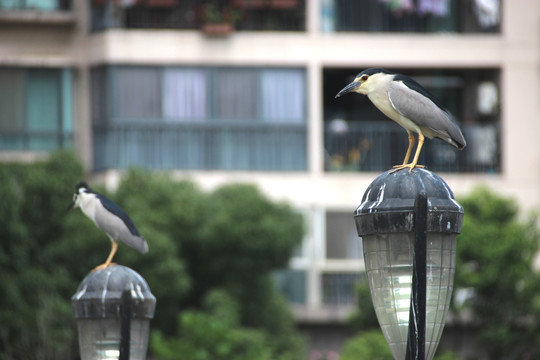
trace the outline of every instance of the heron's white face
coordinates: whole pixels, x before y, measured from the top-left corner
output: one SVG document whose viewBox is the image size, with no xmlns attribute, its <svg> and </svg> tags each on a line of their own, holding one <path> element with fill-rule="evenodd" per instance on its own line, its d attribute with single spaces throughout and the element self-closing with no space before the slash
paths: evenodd
<svg viewBox="0 0 540 360">
<path fill-rule="evenodd" d="M 367 95 L 379 89 L 385 88 L 387 83 L 392 80 L 392 76 L 387 74 L 381 73 L 377 73 L 370 75 L 360 73 L 353 82 L 357 84 L 353 91 L 365 95 Z"/>
<path fill-rule="evenodd" d="M 76 192 L 73 196 L 73 200 L 72 198 L 73 203 L 73 207 L 76 208 L 80 206 L 81 199 L 80 195 L 80 191 L 81 191 L 79 188 L 78 192 Z"/>
<path fill-rule="evenodd" d="M 385 85 L 386 80 L 391 80 L 391 76 L 383 73 L 375 73 L 373 74 L 359 73 L 353 81 L 339 92 L 335 97 L 339 97 L 347 93 L 354 92 L 364 95 L 368 95 L 373 92 L 376 91 Z"/>
<path fill-rule="evenodd" d="M 72 208 L 79 208 L 84 201 L 84 198 L 88 195 L 87 190 L 85 187 L 79 187 L 74 194 L 70 206 L 69 205 L 68 210 Z"/>
<path fill-rule="evenodd" d="M 353 83 L 357 84 L 356 85 L 353 91 L 364 95 L 367 95 L 366 87 L 364 86 L 368 80 L 369 80 L 370 76 L 365 74 L 360 74 L 354 79 Z"/>
</svg>

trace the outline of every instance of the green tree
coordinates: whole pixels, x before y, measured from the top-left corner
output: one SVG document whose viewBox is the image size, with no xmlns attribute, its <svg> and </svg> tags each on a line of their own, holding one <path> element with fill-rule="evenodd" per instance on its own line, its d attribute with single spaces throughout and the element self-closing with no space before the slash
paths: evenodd
<svg viewBox="0 0 540 360">
<path fill-rule="evenodd" d="M 204 202 L 201 196 L 194 215 L 197 220 L 186 228 L 191 229 L 187 234 L 178 235 L 182 257 L 185 261 L 192 283 L 192 288 L 188 296 L 181 305 L 184 309 L 199 309 L 203 307 L 206 297 L 216 289 L 224 291 L 237 303 L 239 311 L 237 324 L 242 335 L 245 329 L 255 329 L 263 333 L 265 345 L 272 354 L 271 359 L 297 359 L 303 356 L 303 342 L 295 330 L 292 316 L 286 304 L 273 285 L 270 276 L 272 271 L 286 266 L 295 247 L 300 243 L 303 233 L 302 217 L 287 205 L 271 202 L 266 198 L 252 185 L 233 184 L 226 185 L 207 195 Z M 155 338 L 165 341 L 153 341 L 152 349 L 158 354 L 163 354 L 162 347 L 175 348 L 176 344 L 186 344 L 185 334 L 197 334 L 196 328 L 199 324 L 203 324 L 199 313 L 185 313 L 180 315 L 180 336 Z M 237 359 L 232 355 L 227 359 Z M 223 325 L 219 319 L 214 321 Z M 229 337 L 222 341 L 230 341 Z M 251 339 L 261 338 L 257 336 Z"/>
<path fill-rule="evenodd" d="M 60 243 L 64 227 L 64 212 L 71 195 L 66 195 L 66 189 L 71 189 L 82 174 L 82 167 L 72 154 L 65 152 L 59 152 L 46 161 L 31 165 L 12 163 L 0 164 L 0 240 L 0 352 L 0 359 L 35 359 L 38 353 L 41 359 L 53 359 L 73 356 L 75 348 L 74 346 L 75 332 L 69 300 L 76 284 L 71 273 L 61 262 L 57 264 L 53 249 Z"/>
<path fill-rule="evenodd" d="M 160 332 L 154 332 L 152 341 L 157 357 L 166 360 L 175 360 L 179 358 L 179 354 L 188 359 L 197 360 L 224 360 L 228 359 L 243 360 L 273 360 L 272 353 L 266 344 L 268 338 L 263 331 L 245 328 L 240 325 L 238 303 L 224 291 L 214 290 L 207 295 L 205 303 L 204 311 L 188 311 L 181 313 L 179 320 L 180 326 L 183 330 L 181 338 L 175 339 L 165 339 Z"/>
<path fill-rule="evenodd" d="M 393 356 L 380 329 L 367 331 L 361 332 L 356 336 L 345 344 L 340 355 L 340 360 L 355 360 L 360 359 L 383 360 L 393 360 Z"/>
<path fill-rule="evenodd" d="M 514 200 L 500 196 L 484 187 L 478 187 L 472 191 L 470 195 L 459 200 L 465 211 L 462 233 L 458 238 L 455 289 L 466 288 L 474 290 L 472 298 L 461 306 L 454 305 L 455 311 L 461 311 L 468 308 L 472 310 L 476 321 L 481 323 L 481 333 L 491 359 L 529 358 L 540 357 L 540 276 L 534 269 L 534 259 L 537 254 L 540 236 L 537 226 L 537 219 L 533 217 L 527 221 L 520 221 L 518 217 L 518 206 Z"/>
<path fill-rule="evenodd" d="M 357 298 L 357 307 L 355 311 L 348 320 L 348 324 L 355 329 L 378 329 L 379 326 L 375 310 L 372 303 L 369 285 L 366 279 L 362 279 L 358 284 L 356 288 Z"/>
<path fill-rule="evenodd" d="M 302 239 L 302 219 L 289 206 L 269 201 L 251 185 L 227 185 L 212 193 L 203 192 L 193 182 L 175 181 L 165 174 L 153 174 L 140 170 L 130 170 L 123 178 L 116 192 L 111 194 L 98 186 L 96 190 L 104 193 L 122 206 L 130 215 L 149 243 L 150 252 L 143 256 L 121 244 L 115 261 L 135 269 L 147 280 L 158 301 L 155 317 L 151 324 L 153 329 L 152 348 L 160 358 L 171 358 L 166 352 L 177 348 L 202 353 L 216 359 L 302 359 L 303 343 L 294 328 L 291 315 L 269 278 L 271 271 L 286 264 L 294 248 Z M 92 268 L 103 262 L 110 249 L 110 241 L 93 223 L 77 210 L 65 213 L 76 185 L 84 176 L 80 162 L 70 152 L 59 152 L 50 156 L 47 160 L 30 164 L 0 164 L 0 279 L 0 360 L 69 359 L 77 356 L 77 336 L 70 300 L 78 285 Z"/>
</svg>

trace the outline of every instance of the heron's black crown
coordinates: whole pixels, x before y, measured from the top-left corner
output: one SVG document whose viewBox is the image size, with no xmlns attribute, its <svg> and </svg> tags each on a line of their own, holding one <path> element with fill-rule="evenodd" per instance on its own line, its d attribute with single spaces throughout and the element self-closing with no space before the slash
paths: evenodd
<svg viewBox="0 0 540 360">
<path fill-rule="evenodd" d="M 83 188 L 87 190 L 88 192 L 92 192 L 92 190 L 89 186 L 85 181 L 82 181 L 78 184 L 77 184 L 75 188 L 77 193 L 78 193 L 81 188 Z"/>
<path fill-rule="evenodd" d="M 380 73 L 387 74 L 396 74 L 384 68 L 379 68 L 375 67 L 377 68 L 369 68 L 364 70 L 355 77 L 359 77 L 362 75 L 366 75 L 370 76 L 374 74 Z"/>
</svg>

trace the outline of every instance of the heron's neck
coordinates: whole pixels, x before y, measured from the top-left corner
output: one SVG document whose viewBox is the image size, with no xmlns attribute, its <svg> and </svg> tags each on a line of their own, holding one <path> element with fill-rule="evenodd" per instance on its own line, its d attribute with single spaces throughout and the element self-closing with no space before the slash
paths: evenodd
<svg viewBox="0 0 540 360">
<path fill-rule="evenodd" d="M 95 194 L 89 193 L 83 193 L 79 196 L 81 197 L 79 206 L 84 214 L 94 221 L 95 221 L 95 215 L 97 204 L 99 201 Z"/>
</svg>

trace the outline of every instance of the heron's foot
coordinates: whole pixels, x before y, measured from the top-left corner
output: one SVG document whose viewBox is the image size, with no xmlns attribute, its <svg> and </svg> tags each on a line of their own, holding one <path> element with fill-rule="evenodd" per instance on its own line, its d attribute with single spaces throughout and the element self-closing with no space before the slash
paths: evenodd
<svg viewBox="0 0 540 360">
<path fill-rule="evenodd" d="M 91 272 L 95 272 L 99 270 L 102 270 L 110 266 L 113 266 L 117 264 L 115 263 L 105 263 L 100 265 L 99 265 L 95 267 L 95 268 L 91 270 Z"/>
<path fill-rule="evenodd" d="M 393 166 L 394 171 L 393 169 L 390 173 L 393 173 L 403 169 L 409 168 L 409 174 L 411 173 L 414 168 L 422 168 L 426 167 L 423 165 L 419 165 L 412 163 L 408 163 L 410 164 L 405 164 Z"/>
</svg>

